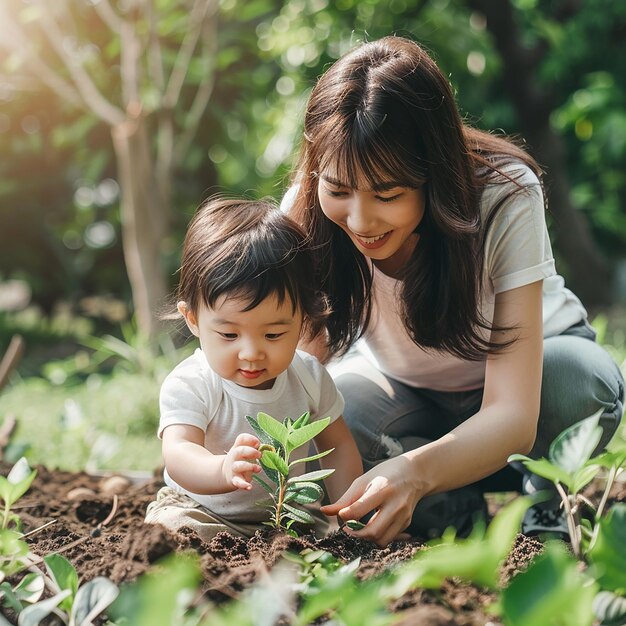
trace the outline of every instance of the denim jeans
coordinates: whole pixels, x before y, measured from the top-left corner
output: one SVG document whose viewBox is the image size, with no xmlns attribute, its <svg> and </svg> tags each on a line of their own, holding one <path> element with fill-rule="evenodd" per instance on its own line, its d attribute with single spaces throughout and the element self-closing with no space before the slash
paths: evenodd
<svg viewBox="0 0 626 626">
<path fill-rule="evenodd" d="M 483 389 L 459 392 L 444 392 L 410 387 L 384 375 L 362 356 L 351 353 L 330 370 L 346 402 L 344 417 L 357 443 L 366 471 L 384 460 L 423 445 L 444 435 L 478 411 L 482 401 Z M 585 321 L 559 335 L 544 340 L 544 359 L 540 411 L 536 441 L 529 456 L 536 458 L 547 456 L 549 445 L 560 432 L 604 407 L 600 422 L 604 432 L 598 449 L 604 448 L 616 431 L 624 411 L 624 378 L 618 367 L 606 351 L 595 342 L 595 332 Z M 483 495 L 485 491 L 517 490 L 528 493 L 546 489 L 553 491 L 553 484 L 524 471 L 523 465 L 513 467 L 508 466 L 481 481 L 452 491 L 425 497 L 418 503 L 408 532 L 420 536 L 437 536 L 449 526 L 455 526 L 460 535 L 468 533 L 475 518 L 486 512 Z M 542 506 L 556 506 L 557 494 Z"/>
</svg>

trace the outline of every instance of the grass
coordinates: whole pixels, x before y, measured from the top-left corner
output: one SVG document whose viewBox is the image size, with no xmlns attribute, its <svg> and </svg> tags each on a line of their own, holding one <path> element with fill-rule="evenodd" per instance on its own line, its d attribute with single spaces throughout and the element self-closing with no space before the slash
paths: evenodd
<svg viewBox="0 0 626 626">
<path fill-rule="evenodd" d="M 153 470 L 161 464 L 160 442 L 156 436 L 158 421 L 158 396 L 160 383 L 168 371 L 195 348 L 195 341 L 177 350 L 170 344 L 163 344 L 158 356 L 154 357 L 128 326 L 119 339 L 104 337 L 93 341 L 91 351 L 77 348 L 72 355 L 46 363 L 37 376 L 14 377 L 11 384 L 0 396 L 0 416 L 14 415 L 19 423 L 13 439 L 13 454 L 20 454 L 20 448 L 26 448 L 30 463 L 72 471 L 81 470 Z M 593 319 L 599 342 L 606 347 L 626 375 L 626 316 L 600 314 Z M 616 437 L 626 441 L 626 420 L 623 420 Z M 25 369 L 31 373 L 32 365 Z"/>
</svg>

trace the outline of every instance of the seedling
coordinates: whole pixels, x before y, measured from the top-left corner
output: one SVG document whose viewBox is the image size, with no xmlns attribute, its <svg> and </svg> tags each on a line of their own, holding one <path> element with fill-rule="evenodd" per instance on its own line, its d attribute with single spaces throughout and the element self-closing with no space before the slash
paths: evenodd
<svg viewBox="0 0 626 626">
<path fill-rule="evenodd" d="M 286 531 L 289 535 L 298 536 L 292 526 L 296 523 L 312 525 L 316 522 L 309 512 L 297 506 L 310 504 L 320 500 L 324 493 L 323 488 L 317 483 L 333 473 L 335 469 L 325 469 L 313 471 L 297 476 L 290 476 L 292 468 L 297 464 L 317 460 L 331 453 L 331 449 L 303 458 L 289 461 L 293 451 L 310 442 L 330 424 L 330 417 L 310 422 L 308 411 L 293 422 L 288 416 L 282 422 L 263 412 L 258 412 L 256 419 L 250 416 L 245 416 L 263 444 L 259 448 L 262 453 L 260 463 L 271 485 L 257 475 L 253 477 L 272 497 L 271 518 L 264 524 Z"/>
<path fill-rule="evenodd" d="M 508 458 L 509 462 L 520 461 L 532 472 L 553 482 L 561 498 L 568 525 L 573 554 L 578 558 L 582 558 L 596 543 L 600 527 L 599 523 L 605 509 L 611 487 L 618 476 L 623 472 L 626 461 L 626 449 L 615 452 L 607 452 L 595 457 L 591 457 L 601 438 L 602 430 L 598 423 L 603 408 L 594 414 L 563 431 L 550 445 L 548 457 L 535 460 L 523 455 L 515 454 Z M 599 475 L 603 468 L 607 470 L 603 495 L 597 507 L 581 494 L 582 489 Z M 586 509 L 592 513 L 592 521 L 581 517 L 581 511 Z"/>
<path fill-rule="evenodd" d="M 593 609 L 602 626 L 613 626 L 626 623 L 626 537 L 626 504 L 618 503 L 605 515 L 609 493 L 615 481 L 626 467 L 626 449 L 622 448 L 593 457 L 593 453 L 601 438 L 602 430 L 598 423 L 602 410 L 563 431 L 550 446 L 548 458 L 534 460 L 522 455 L 512 455 L 508 461 L 521 461 L 531 472 L 553 481 L 561 498 L 568 525 L 573 555 L 590 566 L 587 571 L 595 581 L 587 585 L 587 589 L 600 590 L 593 599 Z M 585 486 L 600 475 L 604 469 L 604 483 L 603 495 L 597 506 L 586 498 L 581 492 Z M 571 606 L 569 598 L 587 598 L 586 605 L 590 607 L 589 594 L 570 590 L 561 594 L 564 606 Z M 551 579 L 557 570 L 565 576 L 564 557 L 557 554 L 549 566 Z M 539 566 L 528 570 L 533 574 L 524 585 L 539 582 L 540 577 L 536 572 L 544 571 Z M 528 620 L 519 620 L 514 623 L 522 625 L 538 623 L 532 614 Z M 556 599 L 559 591 L 555 588 L 551 593 Z M 580 606 L 576 611 L 579 616 L 584 615 Z M 581 515 L 582 511 L 588 511 L 586 518 Z M 512 595 L 517 587 L 511 584 Z M 570 569 L 574 572 L 575 566 L 571 564 Z"/>
<path fill-rule="evenodd" d="M 36 470 L 31 471 L 25 458 L 23 456 L 13 467 L 7 477 L 0 476 L 0 499 L 5 507 L 2 512 L 1 529 L 7 529 L 11 523 L 19 529 L 20 521 L 18 516 L 11 512 L 11 508 L 26 492 L 29 488 L 36 475 Z"/>
</svg>

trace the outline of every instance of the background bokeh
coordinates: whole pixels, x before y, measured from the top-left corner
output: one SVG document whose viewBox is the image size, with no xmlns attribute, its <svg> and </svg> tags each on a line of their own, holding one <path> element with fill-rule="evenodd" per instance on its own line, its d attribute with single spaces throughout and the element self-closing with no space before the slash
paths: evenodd
<svg viewBox="0 0 626 626">
<path fill-rule="evenodd" d="M 179 357 L 180 336 L 157 340 L 156 323 L 165 296 L 174 283 L 184 229 L 196 206 L 213 192 L 281 199 L 300 139 L 303 110 L 311 86 L 328 65 L 358 42 L 394 33 L 417 39 L 430 51 L 452 83 L 465 119 L 479 127 L 517 136 L 545 168 L 549 199 L 548 220 L 559 270 L 587 306 L 601 335 L 623 360 L 626 285 L 626 3 L 599 0 L 155 0 L 0 0 L 0 354 L 16 332 L 26 337 L 26 353 L 8 388 L 0 397 L 0 414 L 17 413 L 24 440 L 32 437 L 26 425 L 46 420 L 51 432 L 46 447 L 31 443 L 54 465 L 65 462 L 56 456 L 59 423 L 83 429 L 84 451 L 73 463 L 80 464 L 93 457 L 93 437 L 135 438 L 139 447 L 152 433 L 159 376 Z M 141 377 L 135 396 L 126 389 L 133 376 Z M 114 417 L 134 411 L 141 425 Z M 105 419 L 97 405 L 117 408 Z M 112 462 L 127 464 L 123 450 Z"/>
</svg>

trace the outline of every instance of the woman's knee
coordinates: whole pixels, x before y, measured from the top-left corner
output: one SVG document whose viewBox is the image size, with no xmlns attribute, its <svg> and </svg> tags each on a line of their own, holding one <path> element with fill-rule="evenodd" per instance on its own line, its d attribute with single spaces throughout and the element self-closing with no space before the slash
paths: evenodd
<svg viewBox="0 0 626 626">
<path fill-rule="evenodd" d="M 567 427 L 591 415 L 602 408 L 603 410 L 600 422 L 604 432 L 601 445 L 606 445 L 616 429 L 623 415 L 624 403 L 624 379 L 617 365 L 602 347 L 590 340 L 573 336 L 558 336 L 546 340 L 544 344 L 544 358 L 540 416 L 538 434 L 538 441 L 543 440 L 543 447 Z"/>
</svg>

